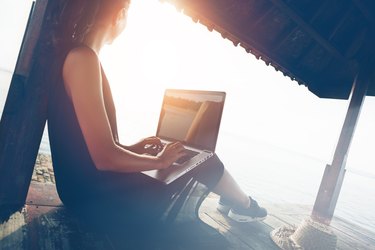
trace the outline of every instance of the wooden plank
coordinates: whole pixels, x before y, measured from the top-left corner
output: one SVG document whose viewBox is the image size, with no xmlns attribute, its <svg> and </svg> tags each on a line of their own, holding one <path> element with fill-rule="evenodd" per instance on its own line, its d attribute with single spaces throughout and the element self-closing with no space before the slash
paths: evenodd
<svg viewBox="0 0 375 250">
<path fill-rule="evenodd" d="M 307 205 L 295 204 L 289 203 L 291 204 L 276 204 L 272 203 L 270 204 L 266 203 L 265 206 L 268 210 L 270 216 L 269 217 L 273 217 L 279 221 L 283 222 L 285 226 L 289 226 L 293 225 L 297 226 L 306 218 L 310 217 L 311 206 Z M 272 222 L 268 222 L 268 218 L 267 218 L 265 222 L 267 223 L 271 223 Z"/>
<path fill-rule="evenodd" d="M 190 248 L 190 240 L 195 247 L 200 243 L 210 249 L 278 249 L 269 238 L 269 232 L 275 228 L 285 225 L 297 225 L 308 216 L 311 206 L 307 205 L 285 204 L 263 204 L 269 211 L 269 216 L 263 223 L 243 224 L 234 222 L 216 211 L 218 197 L 210 195 L 203 204 L 200 210 L 200 219 L 226 238 L 231 246 L 221 248 L 217 246 L 215 236 L 197 224 L 187 225 L 186 229 L 172 230 L 175 232 L 161 230 L 165 238 L 155 238 L 140 235 L 131 245 L 125 235 L 104 235 L 90 229 L 78 218 L 70 214 L 56 201 L 51 202 L 48 197 L 58 194 L 51 185 L 32 183 L 29 192 L 28 201 L 32 200 L 35 204 L 29 203 L 21 213 L 14 214 L 8 222 L 0 225 L 0 249 L 121 249 L 139 246 L 137 240 L 144 240 L 149 249 L 201 249 L 199 248 Z M 374 234 L 339 218 L 334 218 L 331 225 L 338 238 L 337 250 L 357 249 L 366 250 L 373 250 L 375 245 L 375 238 Z M 180 238 L 184 231 L 188 241 Z M 41 192 L 40 194 L 32 196 L 32 192 Z M 44 198 L 43 192 L 47 193 Z M 54 190 L 48 193 L 50 189 Z"/>
<path fill-rule="evenodd" d="M 75 217 L 71 216 L 63 207 L 43 206 L 27 205 L 23 210 L 12 215 L 8 221 L 0 225 L 0 250 L 27 249 L 36 249 L 40 250 L 61 249 L 67 250 L 72 249 L 112 249 L 112 245 L 108 240 L 106 236 L 89 230 L 85 227 L 82 227 Z"/>
<path fill-rule="evenodd" d="M 375 246 L 375 234 L 368 231 L 364 229 L 354 225 L 347 221 L 334 217 L 334 218 L 331 224 L 332 229 L 338 238 L 337 249 L 374 249 L 373 246 Z M 298 226 L 302 220 L 309 217 L 310 206 L 304 206 L 292 204 L 276 204 L 272 206 L 266 204 L 267 208 L 269 208 L 270 212 L 270 217 L 276 217 L 279 221 L 283 221 L 287 225 L 293 225 Z M 274 227 L 280 227 L 280 225 L 272 225 L 273 223 L 268 220 L 271 218 L 267 218 L 265 222 L 270 225 Z"/>
<path fill-rule="evenodd" d="M 49 206 L 59 207 L 64 206 L 59 198 L 55 185 L 50 183 L 40 183 L 32 181 L 30 185 L 26 201 L 26 204 L 30 205 Z"/>
<path fill-rule="evenodd" d="M 278 249 L 270 239 L 269 234 L 273 228 L 264 223 L 257 222 L 251 223 L 238 223 L 230 220 L 224 217 L 218 213 L 214 213 L 212 214 L 208 214 L 212 219 L 221 224 L 224 228 L 237 236 L 243 242 L 248 245 L 253 249 Z"/>
<path fill-rule="evenodd" d="M 212 214 L 206 214 L 209 216 L 223 227 L 228 231 L 237 236 L 238 238 L 252 249 L 279 249 L 272 241 L 269 236 L 269 234 L 273 228 L 264 223 L 259 222 L 249 223 L 243 223 L 243 224 L 232 221 L 224 217 L 218 213 Z"/>
<path fill-rule="evenodd" d="M 272 226 L 273 223 L 277 223 L 279 226 L 281 222 L 285 224 L 283 225 L 288 225 L 297 224 L 305 218 L 309 216 L 312 207 L 311 205 L 291 204 L 284 204 L 266 203 L 262 202 L 262 206 L 264 206 L 267 210 L 269 215 L 264 222 L 267 224 L 269 219 L 270 226 L 274 228 L 278 226 Z M 216 208 L 219 197 L 214 194 L 210 194 L 204 202 L 201 207 L 200 212 L 212 213 L 216 213 Z M 271 216 L 273 218 L 267 218 Z"/>
<path fill-rule="evenodd" d="M 227 228 L 229 228 L 227 224 L 226 219 L 223 215 L 216 210 L 217 201 L 219 200 L 218 196 L 214 194 L 210 194 L 206 199 L 202 205 L 199 211 L 199 216 L 201 220 L 214 228 L 226 238 L 230 244 L 232 249 L 254 249 L 251 245 L 247 244 L 247 242 L 242 240 L 240 236 Z"/>
<path fill-rule="evenodd" d="M 7 99 L 2 116 L 0 125 L 0 217 L 3 219 L 24 205 L 34 165 L 45 124 L 47 111 L 47 102 L 48 84 L 47 77 L 43 68 L 43 60 L 46 60 L 46 53 L 43 49 L 37 32 L 37 36 L 28 33 L 38 31 L 41 33 L 47 33 L 47 30 L 40 30 L 44 20 L 47 4 L 56 1 L 42 0 L 38 0 L 33 11 L 29 27 L 22 47 L 26 50 L 36 47 L 35 51 L 22 52 L 17 63 L 17 70 L 21 73 L 13 76 Z M 33 59 L 29 59 L 31 52 Z"/>
<path fill-rule="evenodd" d="M 344 220 L 336 217 L 334 217 L 331 223 L 331 226 L 341 241 L 344 242 L 353 249 L 375 249 L 375 233 L 355 225 Z"/>
<path fill-rule="evenodd" d="M 255 230 L 263 231 L 262 227 L 253 227 L 251 231 L 245 226 L 234 222 L 216 211 L 217 202 L 219 198 L 215 195 L 210 195 L 203 204 L 200 210 L 200 216 L 204 222 L 209 224 L 223 234 L 233 246 L 244 244 L 249 245 L 249 249 L 261 249 L 261 245 L 267 250 L 269 246 L 262 237 L 257 236 L 253 237 L 254 231 Z M 334 217 L 331 227 L 338 238 L 337 247 L 338 250 L 359 249 L 374 250 L 375 242 L 375 234 L 371 232 L 342 219 Z M 286 204 L 278 204 L 262 203 L 268 210 L 269 214 L 267 218 L 262 222 L 271 229 L 283 226 L 290 226 L 292 225 L 299 226 L 303 219 L 308 218 L 311 210 L 312 205 Z"/>
<path fill-rule="evenodd" d="M 347 221 L 339 219 L 334 217 L 331 227 L 334 232 L 338 238 L 337 249 L 374 249 L 375 244 L 374 240 L 375 238 L 375 234 L 374 234 Z M 280 221 L 284 222 L 284 225 L 292 225 L 299 226 L 302 220 L 309 217 L 310 206 L 302 206 L 287 204 L 279 204 L 272 206 L 266 205 L 270 212 L 270 216 L 264 221 L 269 225 L 275 227 L 280 227 L 280 225 L 275 225 L 272 220 L 272 216 L 276 218 Z"/>
<path fill-rule="evenodd" d="M 20 51 L 15 69 L 15 74 L 23 76 L 28 77 L 31 69 L 33 57 L 41 31 L 44 17 L 44 14 L 46 10 L 48 1 L 46 0 L 38 0 L 38 4 L 35 5 L 35 1 L 32 3 L 30 15 L 27 25 L 25 34 L 22 43 Z"/>
<path fill-rule="evenodd" d="M 225 237 L 226 239 L 230 244 L 229 248 L 228 249 L 238 250 L 247 249 L 253 249 L 252 247 L 247 244 L 243 241 L 235 234 L 230 231 L 219 222 L 215 220 L 207 214 L 205 213 L 201 213 L 200 216 L 203 222 L 208 224 L 208 225 L 212 227 Z"/>
<path fill-rule="evenodd" d="M 10 216 L 9 220 L 1 224 L 0 225 L 0 249 L 4 250 L 7 249 L 25 249 L 24 243 L 26 238 L 24 233 L 25 231 L 26 224 L 25 217 L 23 212 L 17 212 Z"/>
<path fill-rule="evenodd" d="M 104 234 L 102 235 L 92 231 L 82 231 L 78 220 L 64 209 L 60 207 L 44 206 L 26 205 L 27 231 L 27 249 L 38 249 L 42 250 L 57 249 L 112 249 L 112 246 Z"/>
<path fill-rule="evenodd" d="M 260 222 L 248 223 L 239 223 L 231 220 L 227 217 L 222 215 L 220 212 L 216 211 L 217 199 L 211 198 L 214 196 L 210 196 L 204 203 L 200 212 L 204 213 L 222 227 L 227 231 L 237 236 L 242 242 L 252 248 L 249 249 L 278 249 L 278 247 L 274 244 L 268 234 L 274 229 L 265 223 Z"/>
<path fill-rule="evenodd" d="M 190 221 L 167 226 L 163 225 L 159 225 L 155 228 L 149 229 L 142 228 L 140 231 L 133 228 L 130 230 L 123 230 L 120 232 L 113 232 L 107 235 L 115 249 L 155 249 L 172 250 L 177 249 L 184 250 L 201 249 L 224 250 L 228 250 L 228 242 L 214 229 L 206 224 L 204 224 L 199 221 Z"/>
<path fill-rule="evenodd" d="M 9 249 L 75 249 L 112 249 L 112 245 L 108 240 L 106 236 L 93 231 L 77 218 L 65 210 L 58 196 L 55 185 L 46 183 L 42 183 L 32 182 L 29 189 L 27 200 L 27 204 L 22 211 L 22 213 L 16 213 L 12 215 L 8 221 L 0 225 L 0 249 L 4 250 Z"/>
</svg>

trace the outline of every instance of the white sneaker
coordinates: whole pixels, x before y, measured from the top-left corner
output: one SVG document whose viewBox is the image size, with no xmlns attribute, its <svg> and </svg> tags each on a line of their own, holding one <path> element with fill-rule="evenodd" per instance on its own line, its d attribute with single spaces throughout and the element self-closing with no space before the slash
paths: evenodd
<svg viewBox="0 0 375 250">
<path fill-rule="evenodd" d="M 227 200 L 221 197 L 220 198 L 220 199 L 218 203 L 217 210 L 221 213 L 225 215 L 229 215 L 228 214 L 231 208 L 231 203 Z"/>
<path fill-rule="evenodd" d="M 263 220 L 267 217 L 267 210 L 264 208 L 260 207 L 256 201 L 250 197 L 250 207 L 245 209 L 239 208 L 231 208 L 228 214 L 228 217 L 236 221 L 241 223 L 246 222 L 262 221 Z"/>
</svg>

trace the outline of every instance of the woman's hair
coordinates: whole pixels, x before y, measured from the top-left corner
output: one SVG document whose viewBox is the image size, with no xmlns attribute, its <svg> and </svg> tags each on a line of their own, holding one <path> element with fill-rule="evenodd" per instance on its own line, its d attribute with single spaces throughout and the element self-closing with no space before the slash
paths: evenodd
<svg viewBox="0 0 375 250">
<path fill-rule="evenodd" d="M 118 11 L 123 8 L 128 8 L 131 0 L 60 0 L 56 6 L 54 18 L 54 43 L 57 45 L 61 43 L 66 44 L 73 44 L 82 42 L 86 34 L 91 31 L 94 26 L 101 24 L 108 25 Z"/>
</svg>

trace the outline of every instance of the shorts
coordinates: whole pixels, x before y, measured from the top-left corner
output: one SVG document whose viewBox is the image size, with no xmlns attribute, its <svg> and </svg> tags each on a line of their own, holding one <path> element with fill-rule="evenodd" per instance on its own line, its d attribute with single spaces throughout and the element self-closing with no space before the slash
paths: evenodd
<svg viewBox="0 0 375 250">
<path fill-rule="evenodd" d="M 204 163 L 171 183 L 166 185 L 142 173 L 131 173 L 125 174 L 111 173 L 107 172 L 101 181 L 90 188 L 90 193 L 79 195 L 83 198 L 75 202 L 63 202 L 67 205 L 77 211 L 82 215 L 92 218 L 97 218 L 110 223 L 112 228 L 116 223 L 119 226 L 126 224 L 147 225 L 159 221 L 173 200 L 174 195 L 182 190 L 192 178 L 205 186 L 210 191 L 215 187 L 223 175 L 224 166 L 216 155 Z"/>
</svg>

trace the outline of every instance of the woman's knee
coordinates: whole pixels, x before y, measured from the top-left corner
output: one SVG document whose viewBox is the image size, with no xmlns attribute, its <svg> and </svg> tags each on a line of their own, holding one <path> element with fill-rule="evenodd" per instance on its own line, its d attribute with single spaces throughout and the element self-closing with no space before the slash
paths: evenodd
<svg viewBox="0 0 375 250">
<path fill-rule="evenodd" d="M 204 163 L 201 165 L 200 170 L 196 175 L 196 179 L 203 184 L 205 184 L 207 187 L 212 188 L 219 182 L 223 175 L 224 171 L 224 165 L 221 161 L 217 156 L 216 153 L 214 156 L 209 159 Z"/>
</svg>

